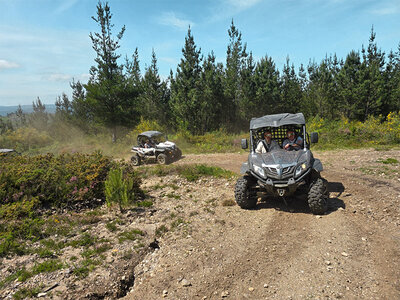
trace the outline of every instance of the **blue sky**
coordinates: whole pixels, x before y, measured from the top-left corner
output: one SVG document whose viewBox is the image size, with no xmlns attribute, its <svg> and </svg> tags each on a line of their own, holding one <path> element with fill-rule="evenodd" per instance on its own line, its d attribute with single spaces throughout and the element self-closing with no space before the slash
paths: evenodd
<svg viewBox="0 0 400 300">
<path fill-rule="evenodd" d="M 227 32 L 232 19 L 242 34 L 243 41 L 247 43 L 247 48 L 257 60 L 266 55 L 271 56 L 280 70 L 289 55 L 297 70 L 301 63 L 307 65 L 310 59 L 320 62 L 326 55 L 336 53 L 339 58 L 344 58 L 352 50 L 360 50 L 362 45 L 367 45 L 372 24 L 376 32 L 378 45 L 384 51 L 397 50 L 400 40 L 400 0 L 233 0 L 181 0 L 177 1 L 163 0 L 109 0 L 116 32 L 125 24 L 126 31 L 121 43 L 119 54 L 131 56 L 137 46 L 142 71 L 150 63 L 152 48 L 156 52 L 160 75 L 165 79 L 172 68 L 174 72 L 182 55 L 181 51 L 189 23 L 197 45 L 205 55 L 213 50 L 219 62 L 225 61 L 228 38 Z M 44 103 L 54 103 L 57 96 L 62 93 L 71 94 L 69 83 L 74 78 L 86 83 L 90 66 L 94 64 L 94 54 L 88 34 L 99 30 L 91 17 L 95 15 L 97 0 L 0 0 L 0 105 L 30 104 L 39 96 Z"/>
</svg>

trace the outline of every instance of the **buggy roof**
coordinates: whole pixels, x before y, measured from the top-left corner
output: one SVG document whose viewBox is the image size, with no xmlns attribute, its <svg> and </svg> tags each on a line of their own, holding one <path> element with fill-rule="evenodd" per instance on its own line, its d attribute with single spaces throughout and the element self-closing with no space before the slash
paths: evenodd
<svg viewBox="0 0 400 300">
<path fill-rule="evenodd" d="M 138 135 L 138 138 L 143 136 L 146 137 L 151 138 L 157 136 L 162 135 L 164 134 L 158 131 L 145 131 Z"/>
<path fill-rule="evenodd" d="M 301 125 L 305 124 L 305 119 L 303 114 L 301 113 L 292 114 L 288 113 L 281 113 L 283 114 L 279 114 L 267 115 L 262 117 L 256 118 L 252 118 L 250 122 L 250 129 L 258 129 L 264 127 L 279 127 L 285 125 Z"/>
<path fill-rule="evenodd" d="M 6 153 L 13 152 L 16 150 L 12 149 L 0 149 L 0 153 Z"/>
</svg>

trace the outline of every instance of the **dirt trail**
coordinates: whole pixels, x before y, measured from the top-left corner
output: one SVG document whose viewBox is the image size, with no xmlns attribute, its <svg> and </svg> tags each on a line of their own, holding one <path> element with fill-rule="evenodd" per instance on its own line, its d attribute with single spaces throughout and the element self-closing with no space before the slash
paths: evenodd
<svg viewBox="0 0 400 300">
<path fill-rule="evenodd" d="M 159 241 L 160 249 L 150 254 L 135 270 L 135 285 L 125 299 L 272 299 L 400 299 L 400 171 L 398 163 L 386 164 L 388 157 L 400 161 L 399 151 L 350 150 L 342 151 L 314 152 L 314 156 L 320 158 L 324 165 L 323 176 L 329 181 L 330 197 L 330 208 L 328 214 L 321 216 L 312 215 L 305 204 L 295 200 L 287 207 L 279 200 L 269 199 L 265 202 L 259 202 L 255 210 L 243 210 L 236 206 L 221 206 L 222 200 L 233 200 L 234 182 L 206 181 L 199 183 L 204 190 L 198 190 L 197 200 L 192 204 L 176 201 L 178 208 L 183 215 L 193 217 L 185 219 L 179 230 L 165 234 Z M 208 155 L 187 155 L 177 163 L 202 163 L 213 164 L 237 172 L 242 162 L 246 160 L 246 154 L 212 154 Z M 215 195 L 207 197 L 206 192 Z"/>
</svg>

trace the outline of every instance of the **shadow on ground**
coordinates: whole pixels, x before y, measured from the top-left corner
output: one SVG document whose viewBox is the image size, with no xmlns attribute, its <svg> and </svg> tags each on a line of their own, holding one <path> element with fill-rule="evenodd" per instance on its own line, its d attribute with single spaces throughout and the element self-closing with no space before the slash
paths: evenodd
<svg viewBox="0 0 400 300">
<path fill-rule="evenodd" d="M 287 197 L 283 198 L 279 197 L 272 197 L 262 198 L 258 203 L 255 209 L 270 209 L 272 208 L 281 211 L 292 213 L 299 213 L 312 214 L 309 208 L 306 195 L 301 195 L 294 197 Z M 328 190 L 330 194 L 328 206 L 328 210 L 325 214 L 329 214 L 336 211 L 340 208 L 345 208 L 345 202 L 339 198 L 341 196 L 345 189 L 344 185 L 340 182 L 328 182 Z"/>
</svg>

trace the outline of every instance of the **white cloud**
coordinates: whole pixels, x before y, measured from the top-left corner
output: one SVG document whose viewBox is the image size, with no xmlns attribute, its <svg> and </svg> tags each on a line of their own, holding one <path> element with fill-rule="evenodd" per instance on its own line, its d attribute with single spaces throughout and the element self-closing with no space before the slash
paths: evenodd
<svg viewBox="0 0 400 300">
<path fill-rule="evenodd" d="M 195 23 L 189 20 L 178 18 L 174 12 L 165 12 L 158 18 L 158 22 L 163 25 L 171 26 L 177 28 L 181 30 L 186 30 L 190 24 L 192 28 L 194 24 Z"/>
<path fill-rule="evenodd" d="M 44 77 L 45 80 L 54 81 L 70 81 L 72 80 L 72 76 L 67 74 L 59 73 L 52 73 L 54 74 L 46 75 Z"/>
<path fill-rule="evenodd" d="M 251 7 L 262 1 L 260 0 L 226 0 L 227 4 L 234 7 L 234 8 L 238 10 L 238 12 L 242 11 Z"/>
<path fill-rule="evenodd" d="M 209 16 L 208 22 L 216 22 L 227 19 L 231 19 L 232 17 L 245 11 L 255 6 L 264 0 L 221 0 L 216 6 L 212 8 L 210 18 Z"/>
<path fill-rule="evenodd" d="M 396 14 L 400 12 L 399 7 L 394 5 L 392 6 L 384 7 L 372 10 L 371 12 L 374 14 L 379 15 L 389 15 Z"/>
<path fill-rule="evenodd" d="M 81 74 L 76 77 L 74 77 L 75 82 L 79 80 L 82 83 L 87 83 L 90 77 L 90 74 L 86 73 L 88 74 Z"/>
<path fill-rule="evenodd" d="M 0 59 L 0 70 L 3 69 L 10 69 L 17 68 L 20 66 L 16 63 L 5 60 Z"/>
<path fill-rule="evenodd" d="M 79 1 L 77 0 L 66 0 L 68 1 L 64 1 L 55 11 L 56 14 L 60 14 L 66 11 L 76 4 Z"/>
</svg>

